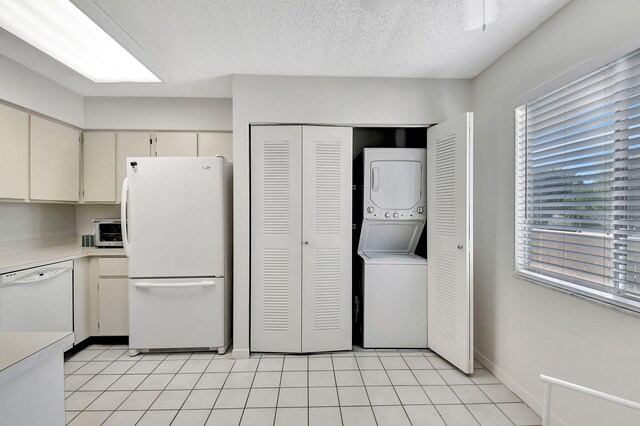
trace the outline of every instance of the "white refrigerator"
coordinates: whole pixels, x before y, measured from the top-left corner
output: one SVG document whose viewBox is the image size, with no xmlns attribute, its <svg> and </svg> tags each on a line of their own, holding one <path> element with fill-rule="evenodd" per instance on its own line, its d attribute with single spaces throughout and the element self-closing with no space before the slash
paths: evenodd
<svg viewBox="0 0 640 426">
<path fill-rule="evenodd" d="M 127 158 L 127 177 L 123 184 L 121 206 L 123 241 L 125 252 L 129 259 L 129 344 L 131 356 L 141 351 L 186 349 L 193 350 L 216 350 L 223 354 L 231 342 L 232 276 L 232 167 L 223 157 L 199 158 L 147 157 L 141 158 Z"/>
</svg>

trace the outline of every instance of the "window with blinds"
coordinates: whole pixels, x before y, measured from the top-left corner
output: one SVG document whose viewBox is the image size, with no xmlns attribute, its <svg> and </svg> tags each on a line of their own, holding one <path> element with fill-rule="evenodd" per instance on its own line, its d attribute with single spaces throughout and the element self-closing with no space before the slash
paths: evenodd
<svg viewBox="0 0 640 426">
<path fill-rule="evenodd" d="M 635 310 L 640 310 L 640 49 L 556 91 L 516 109 L 516 271 L 532 278 Z"/>
</svg>

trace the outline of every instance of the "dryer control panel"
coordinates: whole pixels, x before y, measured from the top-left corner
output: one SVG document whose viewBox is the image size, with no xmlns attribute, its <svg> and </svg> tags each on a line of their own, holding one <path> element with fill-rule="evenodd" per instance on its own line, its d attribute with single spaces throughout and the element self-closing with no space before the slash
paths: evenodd
<svg viewBox="0 0 640 426">
<path fill-rule="evenodd" d="M 426 219 L 426 204 L 422 204 L 414 209 L 408 210 L 389 210 L 379 209 L 372 205 L 367 206 L 364 216 L 365 218 L 376 219 L 387 219 L 391 220 L 395 219 L 402 220 L 407 220 Z"/>
</svg>

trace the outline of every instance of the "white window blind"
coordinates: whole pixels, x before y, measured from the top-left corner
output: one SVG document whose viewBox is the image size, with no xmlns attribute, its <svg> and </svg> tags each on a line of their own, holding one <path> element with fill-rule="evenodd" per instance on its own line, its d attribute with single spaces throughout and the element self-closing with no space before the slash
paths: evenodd
<svg viewBox="0 0 640 426">
<path fill-rule="evenodd" d="M 516 109 L 516 268 L 518 272 L 619 304 L 640 307 L 640 198 L 640 49 L 556 91 Z"/>
</svg>

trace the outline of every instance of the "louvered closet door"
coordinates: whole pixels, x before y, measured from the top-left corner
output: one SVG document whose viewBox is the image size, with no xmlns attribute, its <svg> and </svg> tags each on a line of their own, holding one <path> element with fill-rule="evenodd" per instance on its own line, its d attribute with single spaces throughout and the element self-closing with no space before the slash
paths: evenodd
<svg viewBox="0 0 640 426">
<path fill-rule="evenodd" d="M 302 161 L 301 126 L 252 126 L 251 131 L 251 350 L 261 352 L 301 352 L 301 233 Z"/>
<path fill-rule="evenodd" d="M 308 352 L 351 349 L 352 340 L 351 327 L 351 266 L 352 152 L 352 128 L 304 126 L 303 131 L 302 255 L 302 352 Z"/>
<path fill-rule="evenodd" d="M 468 113 L 428 129 L 427 146 L 427 200 L 428 302 L 428 339 L 429 347 L 465 373 L 473 373 L 473 317 L 472 306 L 473 298 L 472 275 L 472 133 L 473 113 Z"/>
</svg>

